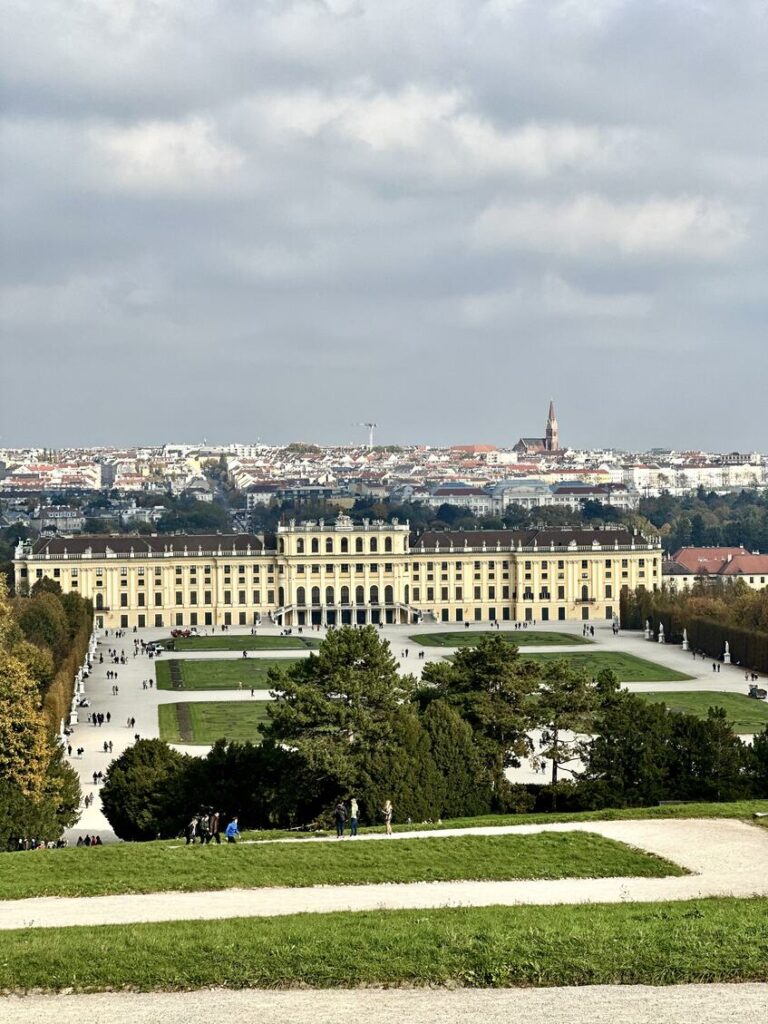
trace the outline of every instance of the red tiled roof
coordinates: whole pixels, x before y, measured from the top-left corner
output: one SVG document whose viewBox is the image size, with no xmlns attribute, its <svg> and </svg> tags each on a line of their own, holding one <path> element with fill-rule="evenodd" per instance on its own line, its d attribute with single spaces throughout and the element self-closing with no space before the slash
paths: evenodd
<svg viewBox="0 0 768 1024">
<path fill-rule="evenodd" d="M 672 559 L 691 573 L 698 574 L 719 574 L 731 558 L 750 554 L 742 547 L 685 547 L 673 554 Z"/>
<path fill-rule="evenodd" d="M 730 576 L 737 575 L 768 575 L 768 554 L 748 554 L 734 556 L 731 561 L 725 564 L 722 570 L 722 575 Z"/>
</svg>

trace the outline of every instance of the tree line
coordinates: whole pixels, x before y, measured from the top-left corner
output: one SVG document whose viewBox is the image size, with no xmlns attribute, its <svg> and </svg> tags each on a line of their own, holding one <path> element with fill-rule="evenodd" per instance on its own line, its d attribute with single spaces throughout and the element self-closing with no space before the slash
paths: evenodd
<svg viewBox="0 0 768 1024">
<path fill-rule="evenodd" d="M 291 828 L 328 825 L 336 801 L 358 798 L 361 823 L 376 824 L 387 798 L 394 804 L 396 820 L 425 821 L 500 812 L 588 809 L 652 804 L 662 800 L 728 800 L 768 794 L 768 730 L 749 747 L 736 737 L 722 712 L 713 710 L 705 720 L 671 712 L 620 689 L 614 673 L 607 671 L 594 678 L 561 659 L 541 665 L 522 658 L 517 648 L 498 635 L 479 639 L 477 646 L 458 650 L 453 661 L 426 664 L 422 681 L 398 674 L 396 661 L 374 628 L 334 630 L 315 653 L 288 670 L 270 673 L 274 697 L 262 743 L 216 743 L 205 759 L 185 756 L 158 740 L 141 740 L 110 765 L 102 792 L 103 808 L 117 835 L 130 840 L 178 835 L 191 814 L 207 806 L 238 818 L 248 828 Z M 512 785 L 506 773 L 527 759 L 551 765 L 551 778 L 536 785 Z M 584 769 L 575 779 L 570 768 L 578 756 Z"/>
<path fill-rule="evenodd" d="M 81 795 L 77 775 L 64 759 L 58 735 L 61 721 L 68 717 L 76 671 L 85 656 L 92 627 L 92 606 L 77 594 L 63 595 L 56 581 L 40 580 L 29 595 L 10 598 L 4 578 L 0 575 L 0 850 L 17 849 L 19 839 L 34 838 L 45 841 L 59 838 L 63 830 L 76 822 Z"/>
</svg>

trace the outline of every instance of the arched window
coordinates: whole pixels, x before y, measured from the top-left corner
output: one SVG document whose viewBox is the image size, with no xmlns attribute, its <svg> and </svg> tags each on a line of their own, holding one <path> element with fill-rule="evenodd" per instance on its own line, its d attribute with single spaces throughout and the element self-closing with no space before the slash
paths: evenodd
<svg viewBox="0 0 768 1024">
<path fill-rule="evenodd" d="M 582 585 L 581 590 L 581 600 L 586 602 L 589 598 L 589 589 L 587 585 Z"/>
<path fill-rule="evenodd" d="M 363 542 L 362 538 L 358 537 L 355 542 L 355 551 L 359 553 L 363 553 Z"/>
<path fill-rule="evenodd" d="M 374 585 L 370 587 L 370 604 L 375 605 L 379 603 L 379 593 L 378 586 Z"/>
<path fill-rule="evenodd" d="M 297 587 L 297 604 L 300 606 L 304 606 L 306 602 L 306 596 L 304 587 Z"/>
<path fill-rule="evenodd" d="M 369 548 L 370 552 L 374 553 L 378 551 L 378 543 L 376 537 L 370 539 L 370 544 Z"/>
<path fill-rule="evenodd" d="M 393 550 L 392 537 L 385 537 L 384 548 L 385 552 L 392 552 Z"/>
<path fill-rule="evenodd" d="M 297 541 L 297 554 L 303 554 L 305 549 L 304 540 L 300 538 Z"/>
<path fill-rule="evenodd" d="M 311 542 L 311 553 L 319 553 L 319 542 L 317 538 L 313 538 Z"/>
<path fill-rule="evenodd" d="M 385 605 L 391 605 L 394 603 L 393 594 L 393 588 L 391 585 L 387 585 L 384 592 L 385 598 L 384 596 Z"/>
<path fill-rule="evenodd" d="M 349 587 L 345 585 L 341 589 L 341 604 L 346 605 L 350 603 L 350 594 Z"/>
<path fill-rule="evenodd" d="M 284 602 L 284 588 L 279 586 L 278 591 L 278 606 L 283 608 Z"/>
<path fill-rule="evenodd" d="M 326 540 L 325 545 L 325 549 L 326 553 L 333 553 L 333 539 L 329 537 Z"/>
<path fill-rule="evenodd" d="M 348 553 L 349 549 L 349 541 L 347 537 L 343 537 L 341 540 L 341 553 Z"/>
<path fill-rule="evenodd" d="M 325 593 L 325 601 L 326 605 L 334 605 L 334 588 L 331 586 L 327 586 Z"/>
<path fill-rule="evenodd" d="M 311 595 L 312 605 L 315 606 L 320 604 L 320 588 L 316 586 L 312 588 Z"/>
<path fill-rule="evenodd" d="M 278 549 L 279 553 L 284 553 L 285 547 L 285 543 L 283 538 L 278 539 Z"/>
<path fill-rule="evenodd" d="M 96 593 L 95 608 L 98 610 L 103 610 L 104 606 L 104 599 L 102 593 Z"/>
<path fill-rule="evenodd" d="M 404 588 L 404 600 L 405 604 L 409 604 L 409 585 L 405 583 Z"/>
<path fill-rule="evenodd" d="M 355 592 L 355 600 L 356 604 L 361 605 L 365 604 L 364 588 L 361 586 L 357 586 Z"/>
</svg>

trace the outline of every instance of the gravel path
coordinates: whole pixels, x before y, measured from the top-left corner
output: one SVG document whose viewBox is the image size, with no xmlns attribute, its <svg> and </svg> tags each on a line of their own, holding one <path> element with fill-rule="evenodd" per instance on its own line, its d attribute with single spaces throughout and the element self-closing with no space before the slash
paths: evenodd
<svg viewBox="0 0 768 1024">
<path fill-rule="evenodd" d="M 469 881 L 290 888 L 232 889 L 209 892 L 179 892 L 76 898 L 49 897 L 0 902 L 0 929 L 288 915 L 293 913 L 466 906 L 676 901 L 707 897 L 768 895 L 768 830 L 731 820 L 696 819 L 599 822 L 483 828 L 400 834 L 400 838 L 422 838 L 437 842 L 452 835 L 491 835 L 578 831 L 596 833 L 669 859 L 693 872 L 684 877 L 571 879 L 514 881 Z M 353 841 L 395 841 L 374 834 Z"/>
<path fill-rule="evenodd" d="M 386 989 L 275 991 L 251 990 L 234 991 L 206 990 L 189 993 L 108 993 L 88 995 L 7 997 L 0 999 L 0 1015 L 15 1024 L 54 1020 L 59 1024 L 81 1024 L 83 1020 L 119 1021 L 123 1024 L 187 1024 L 191 1020 L 236 1020 L 245 1024 L 290 1024 L 309 1019 L 315 1024 L 358 1024 L 362 1020 L 375 1020 L 381 1024 L 433 1024 L 527 1024 L 540 1020 L 555 1020 L 575 1024 L 727 1024 L 762 1024 L 768 1014 L 768 985 L 762 984 L 673 986 L 661 988 L 637 986 L 596 986 L 573 988 L 476 990 Z"/>
</svg>

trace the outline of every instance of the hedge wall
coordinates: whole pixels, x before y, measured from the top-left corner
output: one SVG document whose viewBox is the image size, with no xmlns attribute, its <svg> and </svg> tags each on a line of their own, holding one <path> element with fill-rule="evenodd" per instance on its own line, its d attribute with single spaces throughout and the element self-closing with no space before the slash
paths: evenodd
<svg viewBox="0 0 768 1024">
<path fill-rule="evenodd" d="M 669 642 L 678 644 L 682 642 L 683 629 L 687 629 L 688 641 L 693 649 L 701 651 L 714 660 L 718 660 L 723 656 L 726 640 L 729 644 L 732 663 L 760 672 L 768 673 L 768 634 L 718 622 L 704 617 L 686 614 L 685 609 L 677 608 L 668 603 L 659 607 L 654 605 L 654 595 L 648 592 L 622 592 L 620 602 L 621 623 L 623 628 L 638 630 L 645 628 L 645 621 L 649 621 L 654 634 L 658 635 L 659 624 L 663 623 L 665 636 Z"/>
<path fill-rule="evenodd" d="M 72 639 L 69 652 L 61 662 L 52 680 L 43 697 L 43 713 L 47 720 L 51 733 L 58 733 L 62 719 L 67 724 L 75 688 L 75 678 L 85 659 L 92 629 L 92 619 L 87 622 L 83 622 Z"/>
</svg>

